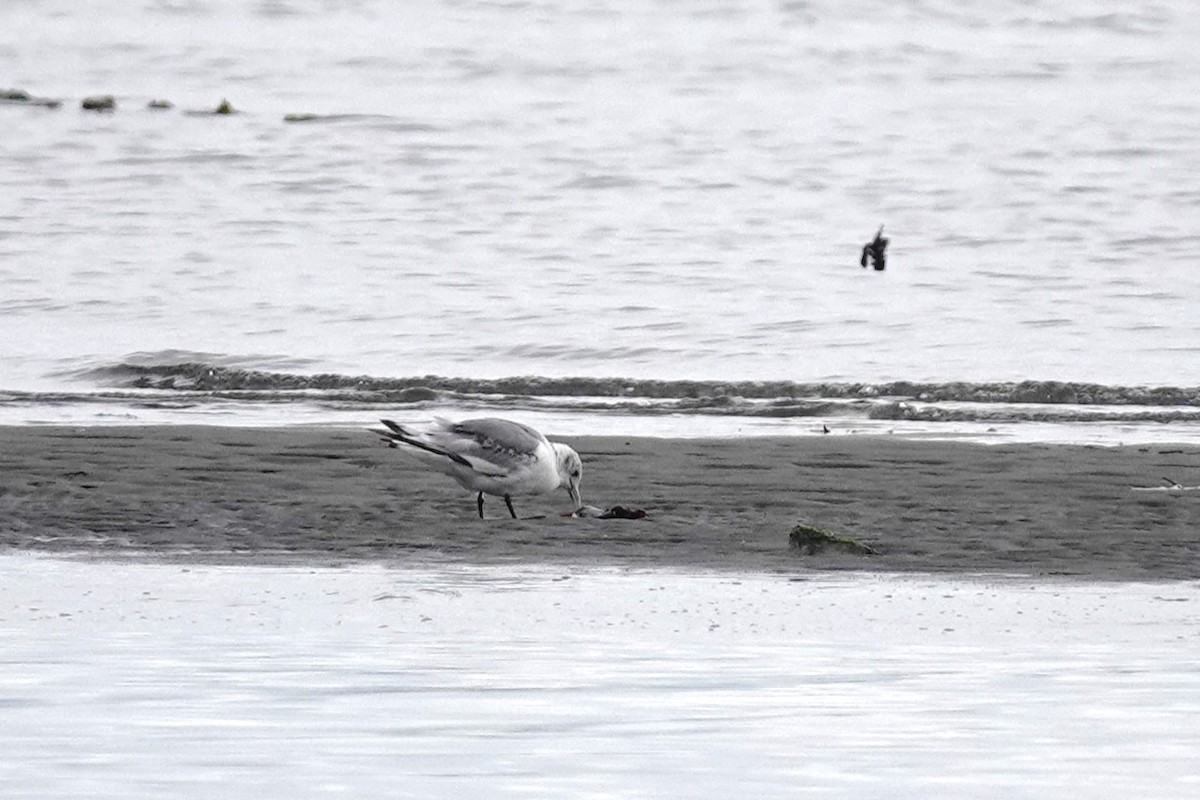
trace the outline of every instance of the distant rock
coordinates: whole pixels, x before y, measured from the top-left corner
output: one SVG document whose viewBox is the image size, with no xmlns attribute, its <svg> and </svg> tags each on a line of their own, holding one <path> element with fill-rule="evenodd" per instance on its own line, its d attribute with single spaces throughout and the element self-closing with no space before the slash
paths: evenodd
<svg viewBox="0 0 1200 800">
<path fill-rule="evenodd" d="M 0 104 L 30 106 L 49 108 L 57 108 L 61 106 L 61 101 L 56 99 L 36 97 L 23 90 L 17 89 L 0 89 Z"/>
<path fill-rule="evenodd" d="M 85 110 L 102 112 L 115 110 L 116 106 L 115 98 L 111 95 L 103 95 L 101 96 L 93 96 L 84 98 L 81 104 L 81 108 Z"/>
<path fill-rule="evenodd" d="M 153 99 L 147 104 L 147 108 L 153 110 L 166 110 L 171 109 L 175 106 L 171 101 L 163 99 Z"/>
</svg>

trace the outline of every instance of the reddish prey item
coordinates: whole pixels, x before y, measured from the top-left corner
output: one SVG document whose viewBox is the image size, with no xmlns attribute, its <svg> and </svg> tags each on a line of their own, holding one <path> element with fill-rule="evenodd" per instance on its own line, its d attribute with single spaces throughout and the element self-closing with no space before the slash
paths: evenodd
<svg viewBox="0 0 1200 800">
<path fill-rule="evenodd" d="M 566 513 L 562 516 L 573 518 L 591 517 L 601 519 L 641 519 L 649 516 L 644 509 L 632 509 L 619 505 L 604 509 L 594 506 L 584 505 L 572 512 Z"/>
</svg>

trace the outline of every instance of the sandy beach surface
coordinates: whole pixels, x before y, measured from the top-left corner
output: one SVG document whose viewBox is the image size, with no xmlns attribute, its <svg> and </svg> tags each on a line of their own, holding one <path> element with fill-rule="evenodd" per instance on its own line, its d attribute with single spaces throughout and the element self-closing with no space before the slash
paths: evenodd
<svg viewBox="0 0 1200 800">
<path fill-rule="evenodd" d="M 585 461 L 583 496 L 590 505 L 643 508 L 650 516 L 641 520 L 569 519 L 566 492 L 515 500 L 521 519 L 511 520 L 498 497 L 487 501 L 487 520 L 477 519 L 474 498 L 444 475 L 428 472 L 363 429 L 164 427 L 0 427 L 0 548 L 113 556 L 152 554 L 177 559 L 329 563 L 355 560 L 492 564 L 513 563 L 640 566 L 786 572 L 811 569 L 955 573 L 1003 573 L 1125 580 L 1200 579 L 1200 492 L 1168 490 L 1166 478 L 1189 487 L 1200 483 L 1200 448 L 1159 445 L 1110 448 L 1050 445 L 984 445 L 857 436 L 676 440 L 611 437 L 570 439 Z M 870 545 L 875 555 L 825 552 L 809 556 L 789 546 L 789 532 L 800 522 Z"/>
</svg>

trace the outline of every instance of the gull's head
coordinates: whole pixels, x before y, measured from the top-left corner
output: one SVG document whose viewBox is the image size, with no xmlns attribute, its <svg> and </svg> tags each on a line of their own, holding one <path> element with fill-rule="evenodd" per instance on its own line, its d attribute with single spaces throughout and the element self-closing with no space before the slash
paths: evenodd
<svg viewBox="0 0 1200 800">
<path fill-rule="evenodd" d="M 582 475 L 582 461 L 577 452 L 569 446 L 559 443 L 552 443 L 556 455 L 557 469 L 560 479 L 560 488 L 567 489 L 576 510 L 582 506 L 581 496 L 579 487 Z"/>
</svg>

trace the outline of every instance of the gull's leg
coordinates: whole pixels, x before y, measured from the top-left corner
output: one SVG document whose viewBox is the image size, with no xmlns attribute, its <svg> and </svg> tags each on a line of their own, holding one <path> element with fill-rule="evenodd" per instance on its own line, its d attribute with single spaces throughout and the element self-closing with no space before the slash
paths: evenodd
<svg viewBox="0 0 1200 800">
<path fill-rule="evenodd" d="M 484 501 L 482 492 L 478 492 L 477 502 L 478 512 L 480 519 L 484 519 L 483 507 Z"/>
<path fill-rule="evenodd" d="M 504 494 L 504 499 L 512 518 L 516 519 L 517 516 L 513 507 L 510 495 Z"/>
</svg>

